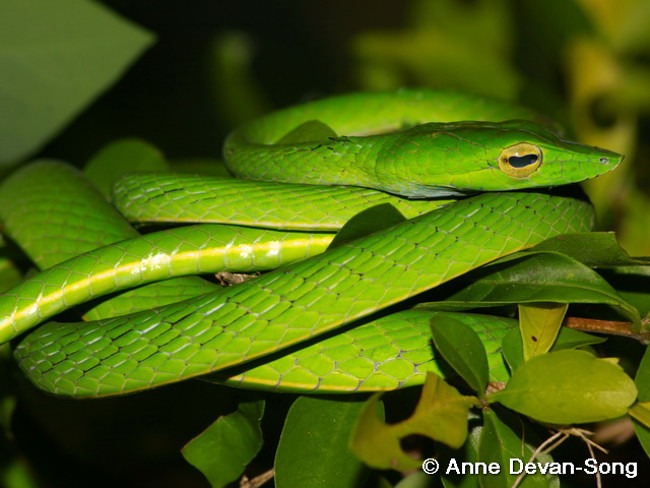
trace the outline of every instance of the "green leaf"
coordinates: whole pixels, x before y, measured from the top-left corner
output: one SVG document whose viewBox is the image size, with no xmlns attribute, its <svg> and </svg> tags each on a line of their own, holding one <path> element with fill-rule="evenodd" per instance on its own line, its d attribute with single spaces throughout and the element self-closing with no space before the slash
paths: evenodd
<svg viewBox="0 0 650 488">
<path fill-rule="evenodd" d="M 565 315 L 568 308 L 568 304 L 547 303 L 536 303 L 531 305 L 519 304 L 519 318 L 523 349 L 523 356 L 525 361 L 532 357 L 548 352 L 551 348 L 561 327 Z"/>
<path fill-rule="evenodd" d="M 606 338 L 601 337 L 586 333 L 578 330 L 562 327 L 551 349 L 553 351 L 568 349 L 575 349 L 605 342 Z M 520 331 L 517 329 L 508 332 L 504 337 L 502 343 L 502 353 L 511 370 L 515 370 L 524 362 L 523 355 L 523 348 Z"/>
<path fill-rule="evenodd" d="M 262 435 L 260 424 L 264 410 L 264 400 L 240 403 L 238 410 L 231 414 L 220 417 L 204 431 L 183 447 L 182 454 L 187 461 L 202 472 L 213 488 L 223 487 L 238 479 L 250 461 L 256 456 L 262 445 Z"/>
<path fill-rule="evenodd" d="M 370 471 L 350 453 L 348 442 L 355 423 L 363 407 L 364 402 L 328 399 L 303 396 L 296 399 L 288 412 L 277 450 L 275 461 L 275 480 L 277 488 L 303 487 L 308 488 L 336 486 L 353 488 L 362 484 Z"/>
<path fill-rule="evenodd" d="M 56 134 L 94 99 L 116 81 L 131 63 L 151 44 L 153 37 L 150 33 L 118 16 L 100 4 L 84 0 L 22 0 L 0 2 L 0 107 L 0 163 L 6 164 L 19 161 L 35 151 Z"/>
<path fill-rule="evenodd" d="M 635 377 L 635 381 L 638 391 L 638 400 L 641 402 L 645 402 L 650 401 L 650 347 L 647 347 L 638 367 Z"/>
<path fill-rule="evenodd" d="M 641 423 L 635 420 L 633 422 L 634 430 L 639 441 L 646 454 L 646 456 L 650 457 L 650 429 Z"/>
<path fill-rule="evenodd" d="M 523 467 L 532 458 L 533 450 L 525 444 L 523 439 L 498 417 L 495 411 L 491 409 L 484 409 L 484 423 L 479 442 L 479 459 L 485 463 L 494 463 L 501 468 L 497 474 L 479 474 L 479 480 L 481 488 L 508 488 L 513 486 Z M 519 487 L 524 488 L 547 488 L 551 486 L 559 486 L 559 482 L 556 476 L 549 474 L 544 475 L 538 472 L 531 475 L 526 475 Z M 553 461 L 547 457 L 538 461 L 543 464 Z"/>
<path fill-rule="evenodd" d="M 154 146 L 144 141 L 133 138 L 126 138 L 111 143 L 105 146 L 89 160 L 84 169 L 85 174 L 104 195 L 110 198 L 113 185 L 116 179 L 126 173 L 134 171 L 169 171 L 169 166 L 161 152 Z"/>
<path fill-rule="evenodd" d="M 479 396 L 483 397 L 489 378 L 488 362 L 485 349 L 477 333 L 469 326 L 454 317 L 438 316 L 430 321 L 434 344 L 442 356 Z"/>
<path fill-rule="evenodd" d="M 650 266 L 645 266 L 638 265 L 634 266 L 621 266 L 602 270 L 601 273 L 606 280 L 615 288 L 621 297 L 636 308 L 642 316 L 650 315 Z"/>
<path fill-rule="evenodd" d="M 503 356 L 511 371 L 513 371 L 520 367 L 524 362 L 523 347 L 520 329 L 510 330 L 504 337 L 501 345 Z"/>
<path fill-rule="evenodd" d="M 354 454 L 371 467 L 382 469 L 414 469 L 418 467 L 419 463 L 405 454 L 401 449 L 398 436 L 393 434 L 391 427 L 385 424 L 382 418 L 383 410 L 380 401 L 382 394 L 377 392 L 371 396 L 365 404 L 356 424 L 350 442 L 350 448 Z"/>
<path fill-rule="evenodd" d="M 635 419 L 643 424 L 647 427 L 650 427 L 650 402 L 637 402 L 628 409 L 628 413 Z"/>
<path fill-rule="evenodd" d="M 278 144 L 293 144 L 309 142 L 324 142 L 331 138 L 337 137 L 336 132 L 326 124 L 317 120 L 310 120 L 301 124 L 286 134 L 275 143 Z"/>
<path fill-rule="evenodd" d="M 603 343 L 607 340 L 605 337 L 596 336 L 579 330 L 563 327 L 560 330 L 556 340 L 551 350 L 556 351 L 566 349 L 575 349 Z"/>
<path fill-rule="evenodd" d="M 460 281 L 460 290 L 448 296 L 444 302 L 421 304 L 427 308 L 446 310 L 459 310 L 482 307 L 541 302 L 604 304 L 614 307 L 636 324 L 641 321 L 637 309 L 622 299 L 612 287 L 600 275 L 581 263 L 565 255 L 552 252 L 537 252 L 535 253 L 522 253 L 504 258 L 467 275 L 467 281 Z"/>
<path fill-rule="evenodd" d="M 631 378 L 625 374 L 621 367 L 608 360 L 600 359 L 585 351 L 573 350 L 561 350 L 534 357 L 513 371 L 511 378 L 505 389 L 488 396 L 490 402 L 498 401 L 509 408 L 540 421 L 558 424 L 567 424 L 592 422 L 614 418 L 624 415 L 637 396 L 637 390 Z"/>
<path fill-rule="evenodd" d="M 565 234 L 551 238 L 533 247 L 530 251 L 545 251 L 562 253 L 590 267 L 618 266 L 650 263 L 644 259 L 632 258 L 619 244 L 616 238 L 616 234 L 612 232 L 592 232 L 588 233 Z"/>
<path fill-rule="evenodd" d="M 394 488 L 432 488 L 440 486 L 435 479 L 430 475 L 422 471 L 416 471 L 402 479 L 399 483 L 396 484 Z"/>
<path fill-rule="evenodd" d="M 375 468 L 404 470 L 418 468 L 421 462 L 406 455 L 401 448 L 400 439 L 412 434 L 419 434 L 443 443 L 453 448 L 459 448 L 464 442 L 467 436 L 467 417 L 469 409 L 478 404 L 476 397 L 462 396 L 457 390 L 433 373 L 428 373 L 423 387 L 421 397 L 411 417 L 399 423 L 388 425 L 378 416 L 378 404 L 381 394 L 375 394 L 365 403 L 351 439 L 351 450 L 367 464 Z"/>
<path fill-rule="evenodd" d="M 389 203 L 383 203 L 363 210 L 348 220 L 345 224 L 338 232 L 328 247 L 328 249 L 334 249 L 354 240 L 372 233 L 391 227 L 407 220 L 394 206 Z"/>
</svg>

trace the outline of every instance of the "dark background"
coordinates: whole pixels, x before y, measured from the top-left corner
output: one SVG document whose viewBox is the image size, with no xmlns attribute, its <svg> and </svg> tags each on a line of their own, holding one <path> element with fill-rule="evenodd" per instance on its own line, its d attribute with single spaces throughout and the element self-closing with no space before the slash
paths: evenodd
<svg viewBox="0 0 650 488">
<path fill-rule="evenodd" d="M 123 137 L 141 137 L 158 147 L 171 159 L 220 158 L 222 139 L 236 124 L 274 108 L 336 93 L 402 86 L 425 86 L 460 89 L 521 101 L 561 121 L 576 138 L 616 150 L 630 154 L 628 170 L 605 193 L 619 192 L 623 197 L 609 200 L 602 212 L 605 224 L 630 237 L 628 246 L 638 254 L 650 254 L 647 222 L 626 218 L 630 204 L 645 219 L 650 211 L 648 200 L 648 101 L 624 84 L 588 94 L 586 103 L 577 107 L 574 101 L 582 95 L 574 78 L 593 74 L 574 72 L 568 53 L 572 42 L 584 37 L 626 69 L 649 70 L 650 42 L 625 45 L 608 36 L 609 31 L 574 2 L 551 0 L 545 2 L 484 0 L 430 1 L 440 7 L 440 14 L 422 7 L 428 0 L 412 1 L 210 0 L 108 0 L 103 2 L 117 13 L 157 34 L 157 42 L 116 83 L 42 150 L 38 156 L 62 159 L 81 166 L 104 145 Z M 13 425 L 18 447 L 37 467 L 46 487 L 104 486 L 207 486 L 201 475 L 183 462 L 178 449 L 221 414 L 231 411 L 243 393 L 195 381 L 125 398 L 83 402 L 54 399 L 37 392 L 15 371 L 22 401 Z M 265 422 L 268 446 L 259 459 L 272 463 L 272 448 L 292 396 L 273 396 Z M 623 116 L 634 115 L 634 131 L 621 148 L 611 135 Z M 647 476 L 647 458 L 633 441 L 614 454 L 624 460 L 640 460 Z M 507 30 L 490 24 L 489 9 L 504 9 L 509 20 Z M 646 486 L 643 473 L 637 480 L 605 480 L 604 486 Z M 585 458 L 584 445 L 570 442 L 562 454 Z M 369 45 L 387 49 L 385 60 L 363 49 Z M 491 53 L 500 63 L 484 66 L 485 53 Z M 363 43 L 369 34 L 385 41 Z M 637 195 L 627 204 L 626 195 Z"/>
</svg>

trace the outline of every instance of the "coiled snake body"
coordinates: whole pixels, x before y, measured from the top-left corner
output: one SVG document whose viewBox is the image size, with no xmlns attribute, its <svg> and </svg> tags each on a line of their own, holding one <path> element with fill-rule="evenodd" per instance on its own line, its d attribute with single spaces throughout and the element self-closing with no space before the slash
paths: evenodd
<svg viewBox="0 0 650 488">
<path fill-rule="evenodd" d="M 53 393 L 78 396 L 111 395 L 135 391 L 218 371 L 220 380 L 251 387 L 323 392 L 391 389 L 422 382 L 426 371 L 438 369 L 429 347 L 428 324 L 438 313 L 417 308 L 379 317 L 374 314 L 491 261 L 560 234 L 591 230 L 593 209 L 585 201 L 538 192 L 508 191 L 569 184 L 611 171 L 622 159 L 615 153 L 562 140 L 529 111 L 502 103 L 456 93 L 405 89 L 399 92 L 348 95 L 314 102 L 273 113 L 236 130 L 227 140 L 224 151 L 229 170 L 242 179 L 212 178 L 162 174 L 126 174 L 114 187 L 114 204 L 131 221 L 155 222 L 167 219 L 171 212 L 182 222 L 211 222 L 141 235 L 72 167 L 51 160 L 32 164 L 15 173 L 0 187 L 0 214 L 4 230 L 42 270 L 0 297 L 0 337 L 6 342 L 65 309 L 119 290 L 139 287 L 83 309 L 88 321 L 73 323 L 48 322 L 21 338 L 14 351 L 21 368 L 38 386 Z M 380 203 L 391 203 L 410 220 L 328 249 L 334 232 L 356 213 Z M 506 319 L 460 314 L 460 318 L 475 327 L 492 353 L 512 323 Z M 222 288 L 196 277 L 172 277 L 224 271 L 270 271 L 236 286 Z M 498 354 L 490 354 L 492 373 L 497 380 L 505 374 Z M 440 198 L 465 196 L 452 204 Z"/>
</svg>

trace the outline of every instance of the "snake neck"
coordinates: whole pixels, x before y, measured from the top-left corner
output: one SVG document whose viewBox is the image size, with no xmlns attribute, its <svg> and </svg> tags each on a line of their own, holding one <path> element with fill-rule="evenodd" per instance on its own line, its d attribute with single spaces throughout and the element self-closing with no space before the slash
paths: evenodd
<svg viewBox="0 0 650 488">
<path fill-rule="evenodd" d="M 320 185 L 341 185 L 371 187 L 380 189 L 376 174 L 376 165 L 377 155 L 382 148 L 382 139 L 378 137 L 338 137 L 319 142 L 294 144 L 262 144 L 245 141 L 241 135 L 235 133 L 228 138 L 225 145 L 224 157 L 229 170 L 236 176 L 247 179 Z"/>
</svg>

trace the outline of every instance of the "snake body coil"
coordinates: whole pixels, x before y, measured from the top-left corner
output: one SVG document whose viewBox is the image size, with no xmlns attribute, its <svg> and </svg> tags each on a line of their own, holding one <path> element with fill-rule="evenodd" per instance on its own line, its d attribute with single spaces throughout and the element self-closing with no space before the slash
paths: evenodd
<svg viewBox="0 0 650 488">
<path fill-rule="evenodd" d="M 263 117 L 234 132 L 225 143 L 226 162 L 234 174 L 254 181 L 157 175 L 127 175 L 115 186 L 115 205 L 130 219 L 157 222 L 171 219 L 235 224 L 249 228 L 218 225 L 191 227 L 140 236 L 71 167 L 50 161 L 32 165 L 12 175 L 0 189 L 0 215 L 5 230 L 43 270 L 0 297 L 0 336 L 6 341 L 68 307 L 107 293 L 174 276 L 230 270 L 262 270 L 281 267 L 231 288 L 221 288 L 191 276 L 140 287 L 100 304 L 85 314 L 91 321 L 68 324 L 49 322 L 24 337 L 14 351 L 21 368 L 40 388 L 62 395 L 93 396 L 126 393 L 216 371 L 222 380 L 252 387 L 320 391 L 349 391 L 391 389 L 423 381 L 425 371 L 437 369 L 428 344 L 427 323 L 438 315 L 424 311 L 403 312 L 381 318 L 374 314 L 491 261 L 563 233 L 590 231 L 594 219 L 590 205 L 581 200 L 535 192 L 503 192 L 507 190 L 562 185 L 597 176 L 614 168 L 622 158 L 615 153 L 562 140 L 525 109 L 466 95 L 426 91 L 404 91 L 389 93 L 351 95 L 305 104 Z M 359 210 L 388 201 L 401 209 L 410 220 L 325 251 L 334 231 Z M 499 343 L 493 332 L 513 325 L 500 319 L 461 315 L 460 319 L 473 324 L 487 342 Z M 474 193 L 496 189 L 452 203 L 413 199 Z M 491 362 L 495 377 L 505 374 L 495 354 Z M 353 322 L 357 326 L 334 336 L 332 332 Z M 267 225 L 291 231 L 256 230 Z M 309 229 L 317 234 L 298 233 L 296 229 Z M 310 132 L 314 119 L 321 128 Z"/>
</svg>

